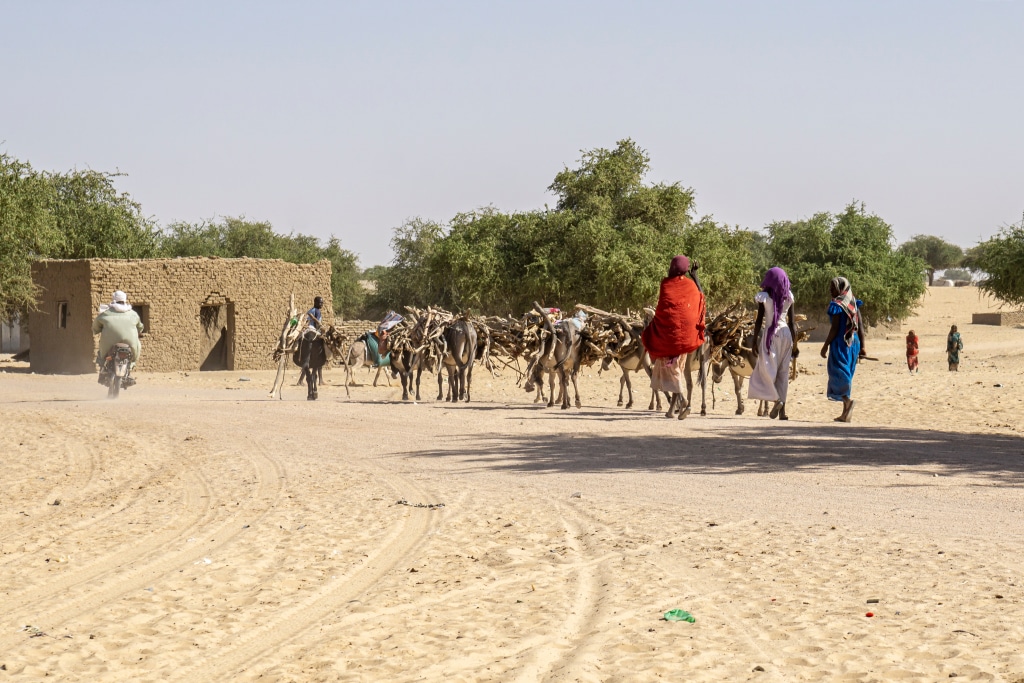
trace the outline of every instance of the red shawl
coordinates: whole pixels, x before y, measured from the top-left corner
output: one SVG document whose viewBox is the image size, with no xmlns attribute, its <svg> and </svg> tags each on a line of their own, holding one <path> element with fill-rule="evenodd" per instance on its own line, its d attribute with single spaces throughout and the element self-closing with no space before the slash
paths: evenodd
<svg viewBox="0 0 1024 683">
<path fill-rule="evenodd" d="M 652 359 L 676 357 L 696 350 L 705 341 L 705 322 L 706 312 L 704 296 L 690 277 L 668 277 L 662 280 L 655 316 L 643 332 L 642 341 Z"/>
</svg>

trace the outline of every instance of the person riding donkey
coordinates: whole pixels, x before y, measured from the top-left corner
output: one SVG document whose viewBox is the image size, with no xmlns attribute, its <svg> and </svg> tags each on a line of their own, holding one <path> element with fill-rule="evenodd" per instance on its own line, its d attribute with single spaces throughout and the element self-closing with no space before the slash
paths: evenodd
<svg viewBox="0 0 1024 683">
<path fill-rule="evenodd" d="M 322 310 L 324 301 L 321 296 L 314 296 L 313 307 L 306 312 L 305 322 L 307 326 L 307 332 L 311 331 L 319 335 L 322 333 Z M 324 384 L 323 373 L 323 366 L 316 368 L 318 384 Z M 306 380 L 306 376 L 303 372 L 299 377 L 298 386 L 304 384 Z"/>
</svg>

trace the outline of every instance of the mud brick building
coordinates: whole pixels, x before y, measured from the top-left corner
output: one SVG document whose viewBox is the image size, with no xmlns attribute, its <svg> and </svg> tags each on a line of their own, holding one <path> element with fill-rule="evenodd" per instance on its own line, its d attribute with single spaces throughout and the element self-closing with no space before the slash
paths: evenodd
<svg viewBox="0 0 1024 683">
<path fill-rule="evenodd" d="M 29 315 L 31 370 L 42 373 L 94 373 L 98 339 L 91 334 L 91 326 L 101 304 L 110 302 L 113 290 L 124 290 L 145 325 L 139 370 L 162 372 L 180 370 L 245 370 L 274 368 L 270 355 L 280 334 L 291 294 L 295 294 L 296 308 L 303 312 L 311 307 L 314 296 L 324 296 L 324 323 L 333 322 L 330 285 L 331 263 L 325 260 L 315 264 L 293 264 L 278 260 L 198 258 L 127 260 L 104 259 L 42 260 L 32 265 L 32 279 L 40 289 L 38 309 Z"/>
</svg>

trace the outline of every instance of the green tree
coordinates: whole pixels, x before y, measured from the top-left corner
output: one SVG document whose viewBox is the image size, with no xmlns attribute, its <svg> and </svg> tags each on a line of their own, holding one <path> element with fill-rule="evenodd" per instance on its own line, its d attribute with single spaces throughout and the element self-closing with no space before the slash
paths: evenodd
<svg viewBox="0 0 1024 683">
<path fill-rule="evenodd" d="M 983 272 L 986 276 L 978 283 L 982 289 L 1006 304 L 1017 307 L 1024 307 L 1024 219 L 1018 224 L 1005 227 L 995 236 L 981 243 L 969 251 L 965 264 L 973 270 Z"/>
<path fill-rule="evenodd" d="M 26 313 L 35 303 L 36 292 L 31 279 L 31 262 L 55 250 L 61 238 L 49 209 L 52 197 L 52 188 L 43 175 L 33 170 L 31 165 L 0 152 L 0 315 L 9 320 Z"/>
<path fill-rule="evenodd" d="M 916 235 L 900 246 L 899 251 L 921 259 L 926 265 L 929 287 L 933 284 L 935 271 L 959 265 L 963 259 L 964 255 L 963 249 L 957 245 L 948 242 L 936 236 L 928 235 Z"/>
<path fill-rule="evenodd" d="M 35 172 L 28 163 L 0 153 L 0 313 L 8 319 L 24 313 L 35 304 L 35 293 L 31 280 L 31 262 L 41 258 L 142 258 L 154 255 L 157 249 L 158 233 L 153 223 L 142 214 L 141 208 L 128 194 L 116 191 L 113 180 L 119 175 L 92 171 L 73 171 L 66 173 Z"/>
<path fill-rule="evenodd" d="M 768 226 L 772 263 L 785 269 L 789 275 L 800 310 L 823 315 L 829 301 L 829 283 L 835 276 L 844 276 L 851 282 L 855 296 L 864 301 L 863 316 L 870 325 L 886 318 L 904 319 L 913 311 L 925 289 L 923 261 L 919 258 L 892 248 L 892 228 L 876 215 L 867 213 L 863 205 L 852 203 L 840 214 L 819 213 L 806 220 L 777 222 Z"/>
<path fill-rule="evenodd" d="M 684 252 L 701 261 L 710 303 L 713 307 L 752 295 L 757 276 L 755 262 L 765 245 L 762 236 L 717 225 L 709 218 L 693 222 L 694 194 L 678 183 L 649 185 L 644 182 L 649 162 L 647 154 L 631 140 L 621 140 L 614 149 L 584 151 L 577 167 L 560 171 L 548 189 L 557 196 L 556 208 L 507 214 L 490 207 L 457 215 L 445 226 L 417 219 L 397 229 L 392 245 L 396 256 L 388 269 L 376 275 L 375 309 L 432 303 L 456 308 L 517 315 L 528 309 L 533 300 L 567 309 L 579 301 L 610 309 L 637 308 L 655 303 L 671 257 Z"/>
<path fill-rule="evenodd" d="M 143 215 L 141 206 L 126 193 L 119 192 L 114 185 L 114 179 L 121 175 L 88 170 L 76 171 L 59 174 L 45 174 L 52 191 L 49 208 L 61 237 L 60 244 L 46 255 L 53 258 L 147 258 L 156 255 L 158 248 L 159 232 L 153 221 Z"/>
<path fill-rule="evenodd" d="M 432 267 L 436 245 L 443 237 L 443 227 L 437 223 L 417 218 L 407 222 L 395 230 L 391 245 L 394 256 L 390 266 L 380 274 L 376 282 L 377 288 L 367 301 L 367 310 L 370 315 L 376 316 L 390 309 L 401 311 L 403 306 L 408 305 L 421 307 L 442 303 L 440 287 Z"/>
</svg>

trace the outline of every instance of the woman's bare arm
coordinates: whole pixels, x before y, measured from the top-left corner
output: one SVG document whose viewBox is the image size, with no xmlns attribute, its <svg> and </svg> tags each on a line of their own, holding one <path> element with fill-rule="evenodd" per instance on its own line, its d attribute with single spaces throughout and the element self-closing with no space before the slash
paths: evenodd
<svg viewBox="0 0 1024 683">
<path fill-rule="evenodd" d="M 758 311 L 754 326 L 752 350 L 755 356 L 759 354 L 760 338 L 763 321 L 765 313 L 765 308 L 763 302 L 759 302 Z"/>
<path fill-rule="evenodd" d="M 796 343 L 797 337 L 797 333 L 794 320 L 794 315 L 792 305 L 787 312 L 787 323 L 791 333 L 793 341 L 792 354 L 792 358 L 797 358 L 799 354 L 799 350 Z"/>
<path fill-rule="evenodd" d="M 820 354 L 822 358 L 827 358 L 827 354 L 829 347 L 832 342 L 838 335 L 840 324 L 840 319 L 838 315 L 831 315 L 831 327 L 828 335 L 822 347 Z"/>
<path fill-rule="evenodd" d="M 689 274 L 695 283 L 699 291 L 703 294 L 703 290 L 698 277 L 697 273 L 699 266 L 696 260 L 693 260 L 690 267 Z"/>
</svg>

